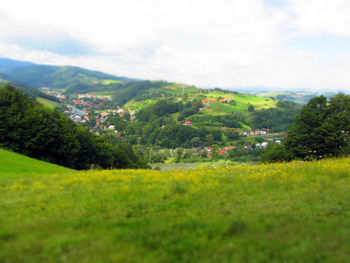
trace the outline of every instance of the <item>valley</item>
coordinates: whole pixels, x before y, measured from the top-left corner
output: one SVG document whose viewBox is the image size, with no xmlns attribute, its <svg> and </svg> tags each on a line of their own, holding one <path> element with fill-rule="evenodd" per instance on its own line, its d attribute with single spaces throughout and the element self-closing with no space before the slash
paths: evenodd
<svg viewBox="0 0 350 263">
<path fill-rule="evenodd" d="M 350 30 L 350 1 L 253 0 L 245 1 L 118 1 L 13 0 L 0 2 L 0 263 L 320 263 L 350 263 Z"/>
</svg>

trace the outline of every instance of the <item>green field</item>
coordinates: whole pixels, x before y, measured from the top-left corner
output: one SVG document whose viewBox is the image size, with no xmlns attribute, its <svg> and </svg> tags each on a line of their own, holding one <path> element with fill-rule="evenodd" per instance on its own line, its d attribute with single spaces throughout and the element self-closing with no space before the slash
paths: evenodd
<svg viewBox="0 0 350 263">
<path fill-rule="evenodd" d="M 42 175 L 46 175 L 58 173 L 67 173 L 75 171 L 61 166 L 60 166 L 38 160 L 16 153 L 6 150 L 0 148 L 0 180 L 9 179 L 14 179 L 21 178 L 19 179 L 28 178 L 32 178 L 32 176 Z"/>
<path fill-rule="evenodd" d="M 1 166 L 9 164 L 0 174 L 0 262 L 230 262 L 350 262 L 350 159 L 327 160 L 316 162 L 299 162 L 266 165 L 162 171 L 136 170 L 66 172 L 58 169 L 54 175 L 50 168 L 45 175 L 42 170 L 35 176 L 29 176 L 27 171 L 20 171 L 14 166 L 32 162 L 25 158 L 13 161 L 7 153 L 1 152 Z M 33 164 L 31 169 L 33 173 L 38 169 L 48 169 L 40 164 L 37 169 Z M 15 175 L 12 179 L 9 174 Z"/>
<path fill-rule="evenodd" d="M 37 97 L 36 100 L 38 102 L 49 108 L 52 108 L 53 109 L 57 107 L 58 105 L 59 107 L 59 103 L 57 102 L 46 99 L 45 98 Z"/>
<path fill-rule="evenodd" d="M 116 80 L 103 80 L 102 79 L 101 84 L 106 85 L 117 84 L 122 83 L 122 81 Z"/>
</svg>

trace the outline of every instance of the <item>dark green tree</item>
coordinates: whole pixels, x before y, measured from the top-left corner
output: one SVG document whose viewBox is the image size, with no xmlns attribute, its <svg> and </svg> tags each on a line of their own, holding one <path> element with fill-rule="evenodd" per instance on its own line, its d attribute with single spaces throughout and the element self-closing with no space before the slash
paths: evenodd
<svg viewBox="0 0 350 263">
<path fill-rule="evenodd" d="M 288 137 L 285 139 L 284 144 L 287 150 L 291 152 L 295 158 L 310 159 L 316 159 L 333 156 L 338 156 L 347 144 L 347 134 L 346 130 L 348 126 L 347 121 L 348 117 L 346 113 L 348 110 L 348 103 L 349 97 L 342 94 L 340 94 L 327 103 L 327 99 L 323 96 L 313 98 L 301 109 L 301 114 L 297 116 L 295 124 L 292 125 L 288 131 Z"/>
<path fill-rule="evenodd" d="M 255 111 L 255 107 L 253 105 L 249 105 L 248 108 L 248 112 L 254 112 Z"/>
<path fill-rule="evenodd" d="M 205 141 L 206 146 L 212 146 L 214 142 L 214 136 L 212 134 L 208 134 L 207 136 L 206 134 Z"/>
</svg>

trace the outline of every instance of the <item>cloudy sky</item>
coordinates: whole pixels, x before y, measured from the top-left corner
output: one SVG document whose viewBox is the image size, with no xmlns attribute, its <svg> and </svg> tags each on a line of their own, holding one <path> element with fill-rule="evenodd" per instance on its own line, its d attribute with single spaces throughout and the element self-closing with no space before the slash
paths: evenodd
<svg viewBox="0 0 350 263">
<path fill-rule="evenodd" d="M 0 2 L 0 56 L 46 64 L 75 65 L 123 76 L 157 80 L 161 79 L 208 87 L 216 86 L 237 88 L 250 87 L 263 87 L 290 89 L 315 89 L 350 90 L 350 0 L 344 0 L 146 0 L 49 0 L 12 0 Z"/>
</svg>

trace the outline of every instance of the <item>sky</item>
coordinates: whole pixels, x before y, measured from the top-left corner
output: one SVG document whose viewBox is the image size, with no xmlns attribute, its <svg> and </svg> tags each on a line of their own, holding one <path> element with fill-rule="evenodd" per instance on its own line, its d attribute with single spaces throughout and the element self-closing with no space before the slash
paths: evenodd
<svg viewBox="0 0 350 263">
<path fill-rule="evenodd" d="M 289 90 L 315 90 L 350 91 L 350 0 L 171 0 L 58 0 L 12 0 L 0 2 L 0 57 L 4 57 L 44 64 L 81 66 L 87 68 L 126 77 L 156 80 L 165 80 L 203 87 L 241 88 L 260 87 Z"/>
</svg>

